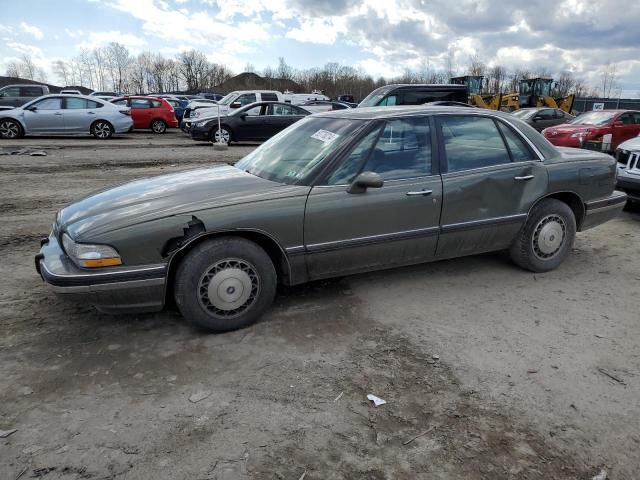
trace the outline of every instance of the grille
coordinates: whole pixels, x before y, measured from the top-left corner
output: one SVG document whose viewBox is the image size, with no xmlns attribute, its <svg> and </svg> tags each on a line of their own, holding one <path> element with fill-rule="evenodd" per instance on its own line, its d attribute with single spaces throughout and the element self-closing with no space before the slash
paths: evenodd
<svg viewBox="0 0 640 480">
<path fill-rule="evenodd" d="M 631 173 L 636 173 L 640 174 L 640 151 L 636 152 L 629 152 L 628 155 L 627 171 Z"/>
</svg>

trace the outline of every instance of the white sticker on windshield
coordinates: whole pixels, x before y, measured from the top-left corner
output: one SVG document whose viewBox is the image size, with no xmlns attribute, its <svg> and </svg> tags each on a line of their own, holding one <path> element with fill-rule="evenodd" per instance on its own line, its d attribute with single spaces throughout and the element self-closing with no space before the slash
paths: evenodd
<svg viewBox="0 0 640 480">
<path fill-rule="evenodd" d="M 311 137 L 312 138 L 319 140 L 326 144 L 333 142 L 335 139 L 339 137 L 339 135 L 329 131 L 323 130 L 321 129 L 314 133 Z"/>
</svg>

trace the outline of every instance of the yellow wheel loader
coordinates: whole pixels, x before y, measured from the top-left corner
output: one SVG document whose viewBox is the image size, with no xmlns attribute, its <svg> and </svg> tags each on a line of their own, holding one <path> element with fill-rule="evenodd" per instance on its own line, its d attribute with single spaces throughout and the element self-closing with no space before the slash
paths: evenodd
<svg viewBox="0 0 640 480">
<path fill-rule="evenodd" d="M 503 95 L 501 104 L 504 111 L 513 111 L 520 108 L 535 107 L 543 107 L 556 108 L 571 114 L 575 98 L 574 94 L 559 98 L 555 98 L 551 96 L 551 90 L 554 79 L 546 78 L 520 79 L 519 93 L 512 93 Z"/>
<path fill-rule="evenodd" d="M 453 84 L 466 85 L 469 93 L 468 102 L 472 105 L 482 108 L 494 110 L 500 110 L 502 100 L 502 96 L 501 92 L 496 95 L 482 95 L 482 90 L 484 78 L 483 76 L 462 76 L 460 77 L 452 77 L 449 82 Z"/>
</svg>

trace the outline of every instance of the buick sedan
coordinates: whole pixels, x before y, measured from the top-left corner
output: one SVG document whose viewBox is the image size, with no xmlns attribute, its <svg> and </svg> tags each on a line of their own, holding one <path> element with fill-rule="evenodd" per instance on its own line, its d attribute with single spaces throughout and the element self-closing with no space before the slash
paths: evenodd
<svg viewBox="0 0 640 480">
<path fill-rule="evenodd" d="M 615 190 L 617 164 L 612 157 L 593 151 L 556 148 L 530 127 L 509 114 L 474 108 L 416 106 L 348 109 L 309 116 L 276 135 L 233 166 L 207 168 L 144 179 L 94 193 L 58 211 L 52 231 L 36 257 L 37 271 L 55 292 L 109 312 L 157 310 L 174 304 L 189 321 L 217 332 L 241 328 L 257 320 L 273 300 L 278 283 L 292 285 L 319 279 L 498 250 L 507 250 L 516 265 L 535 273 L 556 269 L 569 254 L 576 234 L 613 218 L 625 205 L 626 195 Z"/>
</svg>

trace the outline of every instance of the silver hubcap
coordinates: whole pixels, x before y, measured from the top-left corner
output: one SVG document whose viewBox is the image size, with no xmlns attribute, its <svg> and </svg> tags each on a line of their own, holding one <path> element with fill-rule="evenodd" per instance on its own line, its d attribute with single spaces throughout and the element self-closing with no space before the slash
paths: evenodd
<svg viewBox="0 0 640 480">
<path fill-rule="evenodd" d="M 556 214 L 545 216 L 536 226 L 532 240 L 533 244 L 533 250 L 536 256 L 541 259 L 546 260 L 555 256 L 561 248 L 564 243 L 566 232 L 566 225 L 564 219 Z"/>
<path fill-rule="evenodd" d="M 255 302 L 260 290 L 259 278 L 253 266 L 244 260 L 236 259 L 225 259 L 210 266 L 201 278 L 199 284 L 199 297 L 201 305 L 212 314 L 219 317 L 231 318 L 239 315 L 246 310 Z"/>
<path fill-rule="evenodd" d="M 230 132 L 223 128 L 221 129 L 216 131 L 214 135 L 215 141 L 216 143 L 220 143 L 221 141 L 224 143 L 228 143 L 230 139 Z"/>
<path fill-rule="evenodd" d="M 16 138 L 19 133 L 19 128 L 14 122 L 6 121 L 0 124 L 0 136 L 7 138 Z"/>
<path fill-rule="evenodd" d="M 155 132 L 160 133 L 164 131 L 164 124 L 160 121 L 155 121 L 152 126 L 152 130 Z"/>
<path fill-rule="evenodd" d="M 105 138 L 109 136 L 110 134 L 110 128 L 107 124 L 103 123 L 99 123 L 95 125 L 94 130 L 97 137 L 101 138 Z"/>
</svg>

